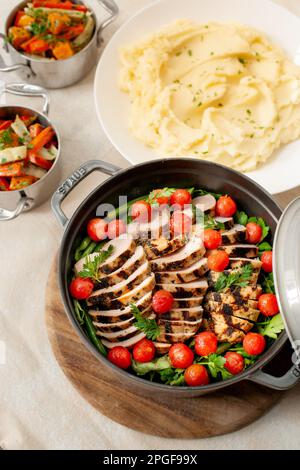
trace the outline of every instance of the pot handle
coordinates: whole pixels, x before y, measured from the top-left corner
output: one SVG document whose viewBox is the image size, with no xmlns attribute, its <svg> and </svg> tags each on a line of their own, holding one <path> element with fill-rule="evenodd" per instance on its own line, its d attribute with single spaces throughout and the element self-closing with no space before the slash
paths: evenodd
<svg viewBox="0 0 300 470">
<path fill-rule="evenodd" d="M 280 377 L 276 377 L 266 373 L 261 370 L 257 371 L 246 379 L 264 386 L 277 390 L 287 390 L 291 388 L 296 385 L 300 378 L 300 370 L 297 365 L 293 365 L 286 374 Z"/>
<path fill-rule="evenodd" d="M 112 21 L 116 18 L 119 12 L 119 8 L 117 4 L 116 4 L 114 0 L 98 0 L 98 2 L 110 15 L 110 16 L 101 22 L 98 28 L 97 33 L 97 42 L 99 47 L 102 41 L 102 33 L 105 28 L 110 25 Z"/>
<path fill-rule="evenodd" d="M 32 198 L 27 197 L 25 193 L 22 193 L 19 201 L 15 210 L 12 211 L 0 208 L 0 222 L 3 221 L 11 220 L 15 218 L 19 215 L 24 211 L 29 209 L 34 201 Z"/>
<path fill-rule="evenodd" d="M 44 116 L 49 114 L 50 101 L 50 97 L 46 89 L 36 85 L 21 83 L 12 83 L 4 85 L 1 91 L 5 93 L 22 96 L 36 97 L 40 97 L 44 98 L 43 112 Z"/>
<path fill-rule="evenodd" d="M 10 72 L 15 71 L 21 68 L 25 68 L 24 67 L 28 68 L 28 65 L 24 63 L 17 63 L 10 65 L 6 65 L 1 55 L 0 56 L 0 72 Z M 6 41 L 7 41 L 6 36 L 2 33 L 0 33 L 0 38 L 2 38 L 4 42 L 4 50 L 9 53 L 8 48 Z"/>
<path fill-rule="evenodd" d="M 67 224 L 69 220 L 64 213 L 61 208 L 61 203 L 65 198 L 73 189 L 80 182 L 84 179 L 91 173 L 94 171 L 99 171 L 110 176 L 114 175 L 120 171 L 120 168 L 112 164 L 105 162 L 101 160 L 90 160 L 82 165 L 69 176 L 56 191 L 53 195 L 51 201 L 51 206 L 54 213 L 57 219 L 63 227 Z"/>
</svg>

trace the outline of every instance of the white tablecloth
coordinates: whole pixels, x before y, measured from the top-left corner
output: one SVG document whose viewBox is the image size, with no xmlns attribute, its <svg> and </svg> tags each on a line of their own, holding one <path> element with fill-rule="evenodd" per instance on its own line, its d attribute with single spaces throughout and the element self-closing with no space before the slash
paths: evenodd
<svg viewBox="0 0 300 470">
<path fill-rule="evenodd" d="M 0 366 L 0 447 L 8 449 L 153 449 L 263 449 L 285 449 L 300 448 L 299 426 L 300 422 L 300 386 L 289 392 L 281 402 L 263 418 L 241 431 L 221 437 L 199 440 L 170 440 L 148 436 L 128 429 L 100 415 L 81 397 L 64 376 L 55 360 L 48 341 L 44 320 L 44 294 L 47 277 L 53 257 L 58 248 L 62 231 L 51 212 L 49 201 L 42 206 L 10 222 L 0 224 L 1 259 L 0 264 L 0 353 L 4 343 L 6 347 L 6 362 Z M 98 124 L 93 101 L 94 69 L 85 80 L 71 88 L 51 91 L 52 103 L 50 117 L 60 130 L 63 147 L 63 177 L 67 176 L 81 163 L 92 158 L 100 158 L 125 168 L 128 164 L 111 145 Z M 137 10 L 150 2 L 146 0 L 117 0 L 121 10 L 118 20 L 105 34 L 106 40 L 124 20 Z M 73 210 L 99 179 L 99 175 L 94 175 L 76 189 L 65 205 L 67 213 L 71 214 Z M 0 30 L 3 31 L 3 19 L 18 0 L 1 0 L 0 5 Z M 300 15 L 300 0 L 281 0 L 277 1 Z M 18 81 L 14 75 L 0 74 L 0 80 Z M 30 104 L 28 100 L 21 99 L 18 101 Z M 94 0 L 89 2 L 98 10 Z"/>
</svg>

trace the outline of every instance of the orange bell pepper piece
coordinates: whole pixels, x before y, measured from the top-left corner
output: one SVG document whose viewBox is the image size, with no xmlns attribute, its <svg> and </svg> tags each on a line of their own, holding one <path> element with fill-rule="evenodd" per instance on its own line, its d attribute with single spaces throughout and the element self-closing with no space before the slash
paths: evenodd
<svg viewBox="0 0 300 470">
<path fill-rule="evenodd" d="M 45 40 L 36 38 L 35 41 L 32 42 L 28 45 L 26 50 L 31 54 L 40 54 L 48 50 L 50 47 L 49 45 Z"/>
<path fill-rule="evenodd" d="M 83 32 L 85 28 L 84 24 L 80 23 L 80 24 L 73 26 L 69 27 L 65 33 L 59 36 L 59 38 L 67 40 L 72 40 Z"/>
<path fill-rule="evenodd" d="M 48 28 L 50 32 L 54 35 L 58 35 L 64 31 L 71 24 L 71 20 L 69 16 L 65 14 L 61 13 L 50 13 L 48 16 Z"/>
<path fill-rule="evenodd" d="M 12 177 L 11 180 L 9 189 L 12 190 L 20 190 L 32 184 L 38 180 L 39 179 L 35 177 L 30 175 L 28 175 L 24 176 Z"/>
<path fill-rule="evenodd" d="M 0 167 L 0 176 L 4 177 L 21 176 L 22 174 L 23 166 L 24 166 L 23 162 L 14 162 L 16 163 L 11 163 L 1 164 Z"/>
<path fill-rule="evenodd" d="M 30 40 L 31 36 L 29 32 L 24 29 L 19 27 L 14 26 L 9 28 L 9 36 L 12 44 L 16 49 L 20 48 L 23 44 Z"/>
<path fill-rule="evenodd" d="M 69 42 L 60 42 L 53 48 L 53 52 L 52 50 L 54 57 L 58 60 L 63 60 L 68 58 L 74 55 L 74 52 Z"/>
</svg>

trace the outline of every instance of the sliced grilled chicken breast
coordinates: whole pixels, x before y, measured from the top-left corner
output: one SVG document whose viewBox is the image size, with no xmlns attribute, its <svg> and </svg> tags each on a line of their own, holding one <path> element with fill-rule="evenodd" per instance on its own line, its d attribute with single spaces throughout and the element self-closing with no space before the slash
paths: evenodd
<svg viewBox="0 0 300 470">
<path fill-rule="evenodd" d="M 110 323 L 119 322 L 129 318 L 132 316 L 132 312 L 130 306 L 124 308 L 113 310 L 99 310 L 97 306 L 94 306 L 93 309 L 90 309 L 89 312 L 90 315 L 94 321 L 101 322 Z M 150 291 L 138 300 L 137 299 L 136 305 L 140 311 L 144 313 L 144 311 L 148 310 L 151 305 L 152 297 L 152 291 Z"/>
<path fill-rule="evenodd" d="M 232 244 L 236 243 L 243 242 L 246 240 L 246 227 L 242 225 L 236 224 L 230 230 L 222 232 L 222 242 L 224 245 L 228 244 Z"/>
<path fill-rule="evenodd" d="M 208 310 L 212 312 L 221 313 L 228 315 L 232 315 L 249 321 L 256 322 L 260 314 L 259 310 L 251 308 L 246 305 L 242 307 L 234 304 L 230 305 L 222 302 L 218 302 L 210 300 L 207 300 L 204 305 L 206 310 Z"/>
<path fill-rule="evenodd" d="M 236 297 L 237 295 L 247 300 L 258 300 L 258 299 L 262 292 L 262 289 L 260 285 L 257 285 L 255 288 L 250 286 L 244 287 L 234 287 L 230 288 L 230 292 L 232 292 Z M 227 291 L 228 290 L 224 291 L 227 292 Z"/>
<path fill-rule="evenodd" d="M 194 336 L 194 331 L 192 331 L 184 333 L 167 333 L 161 326 L 162 330 L 162 331 L 158 338 L 157 337 L 157 342 L 173 343 L 184 342 Z"/>
<path fill-rule="evenodd" d="M 219 217 L 215 217 L 215 221 L 224 225 L 224 230 L 228 230 L 231 229 L 234 225 L 234 219 L 231 217 L 221 217 L 217 216 Z"/>
<path fill-rule="evenodd" d="M 135 321 L 135 317 L 133 315 L 131 311 L 130 312 L 130 313 L 120 318 L 119 317 L 119 321 L 107 322 L 107 318 L 106 318 L 101 322 L 94 318 L 96 317 L 92 317 L 93 323 L 97 330 L 107 332 L 111 332 L 118 331 L 121 329 L 125 329 L 132 325 Z M 143 316 L 148 317 L 153 314 L 153 312 L 151 306 L 141 312 Z"/>
<path fill-rule="evenodd" d="M 207 213 L 209 213 L 214 214 L 216 203 L 216 199 L 211 195 L 209 194 L 197 197 L 192 200 L 193 205 L 201 211 Z"/>
<path fill-rule="evenodd" d="M 117 331 L 109 332 L 111 331 L 101 331 L 97 329 L 96 330 L 96 334 L 102 338 L 110 340 L 112 342 L 120 341 L 131 338 L 131 337 L 136 335 L 136 332 L 141 331 L 133 324 L 131 325 L 127 328 L 123 329 L 121 328 Z M 155 318 L 155 313 L 151 313 L 148 318 Z"/>
<path fill-rule="evenodd" d="M 138 332 L 133 336 L 128 339 L 123 339 L 119 341 L 112 342 L 106 339 L 101 339 L 103 345 L 109 349 L 110 349 L 117 346 L 130 347 L 134 346 L 137 343 L 146 336 L 142 331 L 141 333 L 139 329 Z"/>
<path fill-rule="evenodd" d="M 187 309 L 201 306 L 204 297 L 202 296 L 198 296 L 200 297 L 186 298 L 182 298 L 174 299 L 173 308 L 174 309 Z"/>
<path fill-rule="evenodd" d="M 235 328 L 240 330 L 244 332 L 245 333 L 249 332 L 253 327 L 253 323 L 250 322 L 244 319 L 239 318 L 232 315 L 228 315 L 221 313 L 214 312 L 210 312 L 210 316 L 214 322 L 220 322 L 224 320 L 228 326 L 229 327 Z"/>
<path fill-rule="evenodd" d="M 120 309 L 132 303 L 136 303 L 140 299 L 147 293 L 153 291 L 155 284 L 155 279 L 154 274 L 151 274 L 139 285 L 130 291 L 121 296 L 117 298 L 110 298 L 106 296 L 99 299 L 99 297 L 91 297 L 87 300 L 88 305 L 93 305 L 97 304 L 104 309 Z"/>
<path fill-rule="evenodd" d="M 203 308 L 198 306 L 194 307 L 183 309 L 176 308 L 171 310 L 171 311 L 161 315 L 158 317 L 162 320 L 173 321 L 193 322 L 201 320 L 203 315 Z"/>
<path fill-rule="evenodd" d="M 210 271 L 207 275 L 207 277 L 208 283 L 211 288 L 215 288 L 216 285 L 218 280 L 222 274 L 230 275 L 231 274 L 239 271 L 239 269 L 236 269 L 232 270 L 226 270 L 221 273 Z M 253 271 L 251 276 L 248 281 L 249 285 L 255 287 L 257 283 L 259 274 L 259 271 Z"/>
<path fill-rule="evenodd" d="M 147 260 L 146 255 L 142 246 L 138 246 L 133 254 L 118 270 L 114 271 L 109 275 L 102 278 L 99 284 L 98 288 L 102 288 L 112 286 L 121 282 L 127 279 Z"/>
<path fill-rule="evenodd" d="M 229 326 L 228 325 L 223 316 L 219 318 L 213 318 L 215 319 L 209 318 L 203 321 L 203 325 L 206 330 L 211 331 L 215 333 L 217 337 L 219 342 L 228 342 L 234 344 L 242 342 L 245 336 L 244 332 L 236 328 Z"/>
<path fill-rule="evenodd" d="M 132 256 L 136 248 L 136 243 L 130 235 L 125 234 L 108 242 L 103 246 L 103 250 L 107 250 L 111 245 L 113 248 L 113 252 L 99 268 L 99 272 L 105 275 L 109 274 L 118 269 L 125 263 L 130 256 Z M 75 265 L 75 270 L 77 274 L 83 269 L 84 265 L 87 260 L 92 260 L 100 254 L 98 253 L 93 253 L 88 256 L 78 261 Z"/>
<path fill-rule="evenodd" d="M 218 248 L 219 250 L 223 250 L 224 251 L 232 258 L 241 257 L 252 258 L 256 258 L 258 255 L 258 248 L 256 245 L 244 244 L 236 244 L 232 245 L 223 245 Z"/>
<path fill-rule="evenodd" d="M 115 298 L 119 297 L 132 290 L 134 286 L 138 285 L 145 279 L 149 276 L 150 272 L 150 266 L 147 260 L 143 265 L 138 268 L 129 278 L 115 285 L 107 287 L 108 288 L 99 289 L 93 292 L 89 298 L 89 302 L 97 302 L 102 303 L 105 299 L 110 298 Z"/>
<path fill-rule="evenodd" d="M 207 258 L 203 258 L 193 264 L 188 268 L 182 270 L 174 271 L 156 272 L 155 275 L 156 281 L 158 284 L 167 283 L 173 283 L 178 284 L 176 283 L 191 282 L 196 280 L 201 277 L 208 271 Z"/>
<path fill-rule="evenodd" d="M 252 259 L 246 258 L 230 258 L 229 268 L 232 269 L 241 268 L 246 265 L 251 264 L 252 268 L 256 271 L 261 269 L 262 263 L 259 258 Z"/>
<path fill-rule="evenodd" d="M 171 343 L 168 343 L 154 342 L 154 345 L 158 354 L 163 355 L 167 353 L 172 345 Z"/>
<path fill-rule="evenodd" d="M 169 230 L 169 212 L 170 211 L 166 210 L 152 209 L 152 217 L 150 222 L 141 223 L 134 221 L 128 225 L 127 231 L 131 235 L 136 239 L 138 238 L 141 239 L 156 239 L 162 236 L 162 235 L 168 238 Z"/>
<path fill-rule="evenodd" d="M 196 235 L 193 235 L 184 247 L 172 254 L 164 257 L 159 258 L 155 260 L 151 261 L 151 267 L 153 271 L 160 271 L 158 272 L 185 269 L 189 267 L 203 257 L 205 250 L 202 238 Z"/>
<path fill-rule="evenodd" d="M 161 237 L 157 239 L 148 239 L 143 241 L 142 244 L 146 253 L 148 259 L 153 260 L 159 258 L 163 256 L 169 255 L 181 248 L 186 244 L 186 237 L 177 237 L 170 239 L 165 238 Z"/>
<path fill-rule="evenodd" d="M 171 292 L 174 298 L 185 298 L 201 296 L 205 295 L 208 288 L 208 282 L 204 279 L 203 279 L 189 283 L 175 284 L 157 284 L 157 288 L 160 290 L 165 290 Z"/>
<path fill-rule="evenodd" d="M 228 291 L 225 292 L 227 293 L 212 292 L 208 292 L 206 296 L 206 300 L 210 300 L 218 302 L 222 302 L 234 307 L 235 305 L 237 308 L 242 307 L 246 307 L 256 309 L 258 308 L 258 301 L 240 297 L 240 295 L 237 295 L 232 292 Z"/>
</svg>

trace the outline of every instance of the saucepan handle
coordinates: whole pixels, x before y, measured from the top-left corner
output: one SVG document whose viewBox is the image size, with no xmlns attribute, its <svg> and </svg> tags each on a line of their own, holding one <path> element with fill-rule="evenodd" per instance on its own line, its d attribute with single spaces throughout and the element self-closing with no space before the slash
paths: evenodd
<svg viewBox="0 0 300 470">
<path fill-rule="evenodd" d="M 286 374 L 280 377 L 275 377 L 260 370 L 257 371 L 247 379 L 254 382 L 267 387 L 278 390 L 287 390 L 291 388 L 296 385 L 300 378 L 300 372 L 299 368 L 295 365 L 293 365 Z"/>
<path fill-rule="evenodd" d="M 119 8 L 115 1 L 113 0 L 98 0 L 98 2 L 109 14 L 108 18 L 107 18 L 101 22 L 98 28 L 97 33 L 97 40 L 98 46 L 101 44 L 102 40 L 102 33 L 105 28 L 110 25 L 112 21 L 116 18 L 119 12 Z"/>
<path fill-rule="evenodd" d="M 57 219 L 63 227 L 67 224 L 69 220 L 66 216 L 62 210 L 61 206 L 62 202 L 65 198 L 73 189 L 80 182 L 84 179 L 91 173 L 95 171 L 99 171 L 110 176 L 114 175 L 120 171 L 120 168 L 112 164 L 99 160 L 92 160 L 85 163 L 78 168 L 72 175 L 68 177 L 56 191 L 53 195 L 51 201 L 51 206 L 54 213 Z"/>
<path fill-rule="evenodd" d="M 6 65 L 1 55 L 0 56 L 0 72 L 10 72 L 15 71 L 21 68 L 29 68 L 27 64 L 23 63 L 17 63 L 10 65 Z M 7 53 L 8 51 L 7 39 L 6 36 L 2 33 L 0 33 L 0 38 L 2 38 L 4 42 L 4 48 Z"/>
<path fill-rule="evenodd" d="M 33 199 L 28 197 L 25 195 L 21 195 L 16 207 L 14 210 L 9 210 L 0 208 L 0 222 L 2 221 L 6 221 L 14 219 L 24 211 L 29 209 L 32 205 L 34 201 Z"/>
<path fill-rule="evenodd" d="M 23 96 L 36 97 L 42 97 L 44 100 L 43 111 L 42 111 L 44 115 L 48 115 L 50 106 L 50 97 L 48 92 L 46 89 L 36 85 L 21 83 L 12 83 L 4 85 L 2 92 L 3 92 L 15 95 Z"/>
</svg>

